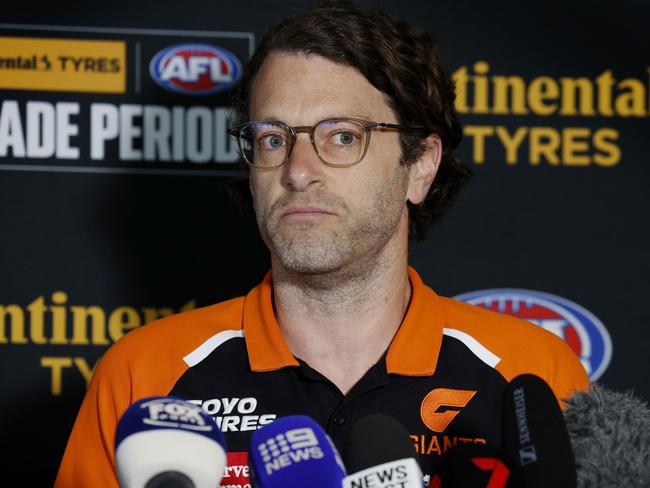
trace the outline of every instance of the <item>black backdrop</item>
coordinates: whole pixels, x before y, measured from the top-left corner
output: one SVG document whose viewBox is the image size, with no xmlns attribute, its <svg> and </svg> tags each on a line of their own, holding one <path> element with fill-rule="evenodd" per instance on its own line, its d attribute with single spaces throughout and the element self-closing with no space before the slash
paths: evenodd
<svg viewBox="0 0 650 488">
<path fill-rule="evenodd" d="M 123 43 L 120 71 L 124 81 L 123 93 L 98 92 L 83 83 L 64 90 L 52 80 L 35 89 L 28 84 L 29 68 L 16 86 L 8 82 L 8 61 L 0 61 L 0 96 L 4 121 L 0 123 L 0 300 L 1 428 L 7 464 L 4 475 L 15 473 L 27 486 L 47 486 L 52 482 L 91 369 L 106 348 L 121 333 L 159 314 L 211 303 L 247 292 L 265 273 L 269 258 L 258 236 L 252 216 L 240 213 L 224 189 L 236 172 L 231 147 L 214 115 L 215 157 L 205 163 L 178 161 L 121 158 L 117 141 L 107 141 L 103 158 L 90 157 L 90 112 L 96 104 L 161 106 L 171 113 L 172 107 L 228 108 L 226 92 L 201 96 L 173 93 L 155 85 L 148 68 L 152 55 L 170 45 L 203 42 L 228 49 L 244 63 L 267 27 L 310 1 L 127 2 L 123 0 L 99 3 L 15 2 L 4 5 L 0 20 L 0 59 L 16 58 L 11 38 L 33 38 L 118 41 Z M 455 207 L 425 242 L 412 246 L 411 261 L 429 285 L 449 297 L 476 290 L 514 288 L 551 293 L 584 307 L 602 322 L 611 339 L 611 363 L 602 359 L 599 382 L 650 399 L 648 283 L 649 260 L 647 139 L 650 132 L 650 66 L 647 21 L 650 9 L 646 2 L 628 0 L 621 2 L 553 1 L 534 4 L 509 0 L 504 2 L 438 1 L 371 2 L 385 10 L 421 24 L 440 41 L 448 69 L 471 77 L 466 85 L 467 107 L 458 107 L 469 130 L 459 152 L 476 174 Z M 68 145 L 79 150 L 43 158 L 22 154 L 15 121 L 20 120 L 25 141 L 27 103 L 72 104 L 78 134 L 69 136 Z M 520 78 L 524 91 L 499 107 L 488 84 L 487 110 L 481 110 L 478 88 L 482 66 L 493 76 Z M 585 107 L 565 89 L 574 79 L 586 79 L 593 93 Z M 509 157 L 497 131 L 512 137 L 521 127 L 522 145 Z M 607 99 L 607 72 L 614 78 L 611 103 Z M 143 148 L 137 133 L 130 146 L 136 151 Z M 488 133 L 482 153 L 479 132 Z M 62 75 L 72 80 L 75 76 L 70 69 Z M 57 122 L 56 136 L 66 124 Z M 87 315 L 89 327 L 80 327 Z M 137 115 L 131 123 L 143 124 Z"/>
</svg>

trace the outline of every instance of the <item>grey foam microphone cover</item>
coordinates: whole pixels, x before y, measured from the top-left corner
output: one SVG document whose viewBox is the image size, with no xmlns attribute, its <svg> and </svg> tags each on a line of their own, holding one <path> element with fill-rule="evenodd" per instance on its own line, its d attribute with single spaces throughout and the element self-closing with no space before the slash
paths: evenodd
<svg viewBox="0 0 650 488">
<path fill-rule="evenodd" d="M 650 410 L 646 403 L 629 392 L 623 393 L 614 391 L 600 385 L 592 384 L 590 390 L 583 392 L 577 391 L 571 399 L 565 400 L 567 406 L 564 416 L 575 457 L 578 488 L 596 487 L 601 488 L 645 488 L 650 487 Z"/>
</svg>

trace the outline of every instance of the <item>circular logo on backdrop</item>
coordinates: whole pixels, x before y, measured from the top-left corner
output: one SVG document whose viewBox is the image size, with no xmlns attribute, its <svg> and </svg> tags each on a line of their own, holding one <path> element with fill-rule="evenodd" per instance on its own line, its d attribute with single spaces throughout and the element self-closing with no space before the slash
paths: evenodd
<svg viewBox="0 0 650 488">
<path fill-rule="evenodd" d="M 242 69 L 241 62 L 234 54 L 225 49 L 206 44 L 192 44 L 173 45 L 160 51 L 152 58 L 150 65 L 150 74 L 156 83 L 167 90 L 192 95 L 206 95 L 226 90 L 234 86 L 241 76 Z"/>
<path fill-rule="evenodd" d="M 612 343 L 607 330 L 600 320 L 582 306 L 556 295 L 525 289 L 488 289 L 461 294 L 453 298 L 467 303 L 480 306 L 490 310 L 524 319 L 546 329 L 564 340 L 578 356 L 592 381 L 598 379 L 608 367 L 612 353 Z"/>
</svg>

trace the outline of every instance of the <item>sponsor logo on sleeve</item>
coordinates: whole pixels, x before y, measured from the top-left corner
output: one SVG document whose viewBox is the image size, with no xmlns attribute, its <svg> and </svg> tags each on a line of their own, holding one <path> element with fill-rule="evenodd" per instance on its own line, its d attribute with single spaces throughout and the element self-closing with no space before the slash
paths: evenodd
<svg viewBox="0 0 650 488">
<path fill-rule="evenodd" d="M 204 412 L 213 417 L 222 432 L 237 432 L 254 431 L 265 425 L 272 423 L 276 418 L 278 414 L 270 413 L 262 413 L 258 412 L 258 400 L 253 397 L 245 397 L 241 398 L 237 397 L 229 398 L 224 397 L 202 400 L 192 399 L 189 402 L 200 406 Z"/>
</svg>

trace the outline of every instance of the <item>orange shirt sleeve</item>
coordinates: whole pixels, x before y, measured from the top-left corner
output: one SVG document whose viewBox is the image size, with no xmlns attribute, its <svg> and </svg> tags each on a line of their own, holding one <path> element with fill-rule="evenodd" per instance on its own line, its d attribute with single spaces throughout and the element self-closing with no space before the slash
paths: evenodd
<svg viewBox="0 0 650 488">
<path fill-rule="evenodd" d="M 564 408 L 563 400 L 571 397 L 574 391 L 587 389 L 590 383 L 587 373 L 578 357 L 566 342 L 552 333 L 532 323 L 512 316 L 501 314 L 451 299 L 444 299 L 446 318 L 449 327 L 456 327 L 471 335 L 501 359 L 495 368 L 508 381 L 521 374 L 528 373 L 537 375 L 546 381 L 553 391 L 560 405 Z"/>
<path fill-rule="evenodd" d="M 90 487 L 119 487 L 115 469 L 114 445 L 116 428 L 120 418 L 131 404 L 145 397 L 167 395 L 188 367 L 183 358 L 216 333 L 229 329 L 237 328 L 241 323 L 242 299 L 235 299 L 226 302 L 162 319 L 130 332 L 111 347 L 99 361 L 79 411 L 65 450 L 55 483 L 55 488 Z"/>
</svg>

